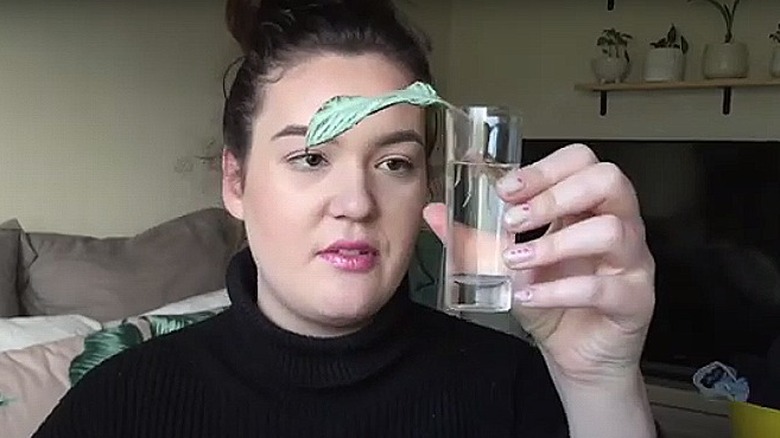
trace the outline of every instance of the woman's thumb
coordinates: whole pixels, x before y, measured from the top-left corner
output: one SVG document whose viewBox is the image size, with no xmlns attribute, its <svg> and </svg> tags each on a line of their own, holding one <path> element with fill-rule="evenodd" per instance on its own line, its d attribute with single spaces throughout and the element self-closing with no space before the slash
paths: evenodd
<svg viewBox="0 0 780 438">
<path fill-rule="evenodd" d="M 440 241 L 446 244 L 445 240 L 447 233 L 447 212 L 446 205 L 442 203 L 430 203 L 423 209 L 423 217 L 431 230 L 436 234 Z"/>
</svg>

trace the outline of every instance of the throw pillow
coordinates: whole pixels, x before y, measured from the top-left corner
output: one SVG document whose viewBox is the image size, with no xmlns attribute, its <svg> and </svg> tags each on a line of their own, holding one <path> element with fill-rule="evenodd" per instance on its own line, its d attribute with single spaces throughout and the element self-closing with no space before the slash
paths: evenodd
<svg viewBox="0 0 780 438">
<path fill-rule="evenodd" d="M 75 336 L 84 336 L 102 329 L 101 323 L 79 315 L 61 315 L 59 316 L 21 317 L 9 318 L 0 318 L 0 352 L 22 349 L 35 345 L 48 343 Z"/>
<path fill-rule="evenodd" d="M 8 317 L 20 315 L 19 301 L 17 287 L 17 275 L 19 255 L 19 245 L 21 229 L 19 224 L 15 219 L 7 222 L 0 224 L 0 317 Z"/>
<path fill-rule="evenodd" d="M 226 307 L 230 305 L 230 301 L 226 289 L 211 292 L 184 299 L 180 301 L 166 305 L 157 309 L 144 313 L 144 315 L 176 315 L 185 314 L 217 309 Z"/>
<path fill-rule="evenodd" d="M 174 315 L 148 315 L 128 318 L 111 323 L 105 328 L 84 336 L 76 336 L 12 351 L 0 352 L 0 429 L 2 438 L 19 438 L 31 436 L 70 388 L 92 369 L 114 355 L 157 336 L 165 335 L 216 315 L 224 309 L 218 308 L 194 313 Z"/>
<path fill-rule="evenodd" d="M 230 259 L 243 242 L 243 233 L 240 224 L 223 209 L 206 209 L 166 222 L 134 237 L 97 239 L 92 237 L 37 233 L 27 233 L 21 244 L 22 260 L 22 273 L 20 277 L 21 300 L 24 311 L 31 315 L 79 314 L 104 322 L 139 314 L 185 298 L 225 288 L 225 273 Z"/>
<path fill-rule="evenodd" d="M 40 344 L 23 349 L 0 353 L 0 427 L 0 434 L 4 438 L 26 438 L 31 436 L 71 386 L 69 375 L 69 367 L 72 360 L 83 350 L 84 337 L 76 336 L 44 344 Z"/>
<path fill-rule="evenodd" d="M 223 308 L 187 314 L 171 315 L 150 315 L 128 318 L 115 325 L 110 325 L 102 330 L 91 334 L 85 338 L 83 352 L 72 361 L 69 371 L 71 383 L 75 384 L 92 369 L 107 359 L 129 348 L 156 337 L 168 334 L 195 323 L 209 318 L 221 312 Z"/>
</svg>

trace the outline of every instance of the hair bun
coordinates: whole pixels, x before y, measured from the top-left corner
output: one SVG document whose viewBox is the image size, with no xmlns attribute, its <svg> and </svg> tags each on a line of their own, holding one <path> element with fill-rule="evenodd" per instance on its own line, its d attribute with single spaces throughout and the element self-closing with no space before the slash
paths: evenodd
<svg viewBox="0 0 780 438">
<path fill-rule="evenodd" d="M 261 2 L 260 0 L 226 0 L 226 21 L 228 30 L 238 43 L 242 49 L 243 53 L 249 53 L 253 46 L 254 37 L 258 26 L 258 14 Z"/>
<path fill-rule="evenodd" d="M 376 19 L 395 18 L 396 9 L 392 0 L 227 0 L 226 7 L 226 19 L 228 30 L 241 47 L 245 54 L 257 49 L 259 42 L 263 40 L 263 32 L 267 31 L 269 25 L 278 30 L 284 29 L 298 21 L 304 21 L 311 16 L 327 16 L 329 11 L 334 7 L 339 8 L 344 12 L 363 17 L 369 20 Z"/>
</svg>

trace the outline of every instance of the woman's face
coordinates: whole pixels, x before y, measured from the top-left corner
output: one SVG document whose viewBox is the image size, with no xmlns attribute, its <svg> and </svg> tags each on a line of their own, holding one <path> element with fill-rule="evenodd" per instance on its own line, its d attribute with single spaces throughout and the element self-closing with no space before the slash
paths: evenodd
<svg viewBox="0 0 780 438">
<path fill-rule="evenodd" d="M 285 329 L 311 336 L 333 336 L 352 332 L 364 325 L 378 309 L 386 303 L 402 280 L 416 239 L 427 194 L 426 156 L 424 146 L 424 111 L 411 105 L 396 105 L 371 116 L 331 142 L 305 151 L 304 135 L 309 120 L 324 102 L 337 95 L 377 96 L 408 86 L 414 80 L 406 71 L 384 56 L 368 54 L 352 56 L 334 55 L 316 56 L 283 71 L 280 80 L 265 84 L 261 109 L 255 121 L 252 147 L 243 168 L 245 180 L 242 188 L 232 155 L 225 154 L 223 194 L 226 206 L 235 216 L 245 221 L 249 243 L 258 267 L 259 306 L 270 319 Z"/>
</svg>

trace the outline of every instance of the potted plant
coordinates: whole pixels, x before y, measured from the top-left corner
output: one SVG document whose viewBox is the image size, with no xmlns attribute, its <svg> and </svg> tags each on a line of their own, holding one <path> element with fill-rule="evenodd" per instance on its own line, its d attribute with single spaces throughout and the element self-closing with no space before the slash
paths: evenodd
<svg viewBox="0 0 780 438">
<path fill-rule="evenodd" d="M 595 75 L 600 83 L 611 83 L 622 82 L 628 74 L 630 67 L 630 57 L 627 50 L 628 42 L 633 38 L 631 35 L 619 31 L 613 28 L 603 30 L 596 43 L 597 47 L 601 48 L 602 56 L 596 58 L 592 60 L 592 68 Z"/>
<path fill-rule="evenodd" d="M 770 74 L 776 78 L 780 78 L 780 23 L 778 23 L 778 29 L 774 32 L 769 35 L 770 40 L 771 40 L 778 44 L 774 47 L 773 53 L 770 64 Z"/>
<path fill-rule="evenodd" d="M 685 57 L 689 49 L 689 44 L 685 37 L 679 33 L 676 27 L 672 24 L 665 37 L 657 41 L 650 43 L 652 48 L 648 53 L 645 61 L 643 77 L 646 82 L 659 82 L 682 81 L 684 77 L 686 60 Z"/>
<path fill-rule="evenodd" d="M 721 3 L 715 0 L 703 0 L 717 9 L 723 18 L 726 32 L 722 43 L 710 43 L 705 46 L 703 58 L 703 76 L 708 79 L 719 78 L 742 78 L 747 76 L 749 68 L 749 51 L 745 44 L 734 39 L 733 30 L 735 15 L 740 0 L 734 0 L 730 7 L 727 3 Z M 700 0 L 688 0 L 688 2 L 698 1 Z"/>
</svg>

